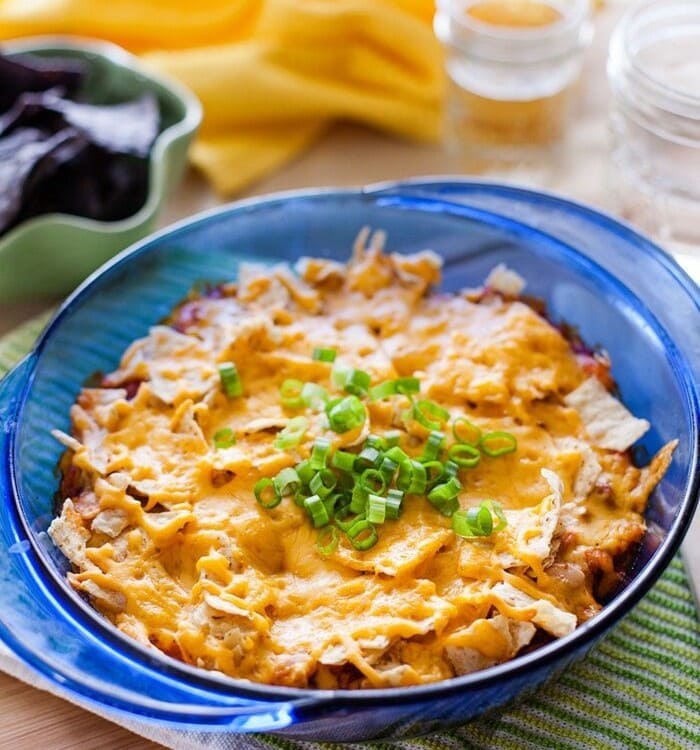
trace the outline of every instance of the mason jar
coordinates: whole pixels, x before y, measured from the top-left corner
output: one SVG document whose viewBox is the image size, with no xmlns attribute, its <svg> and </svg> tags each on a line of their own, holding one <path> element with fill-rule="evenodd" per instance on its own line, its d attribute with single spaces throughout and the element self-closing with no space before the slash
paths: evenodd
<svg viewBox="0 0 700 750">
<path fill-rule="evenodd" d="M 618 212 L 658 240 L 672 252 L 700 254 L 700 3 L 695 0 L 645 0 L 631 8 L 620 22 L 611 39 L 607 69 L 612 98 L 610 121 L 611 135 L 610 185 Z"/>
<path fill-rule="evenodd" d="M 443 44 L 448 89 L 446 107 L 446 140 L 449 150 L 461 159 L 467 169 L 548 159 L 563 140 L 570 114 L 571 99 L 582 68 L 583 52 L 592 35 L 590 0 L 438 0 L 434 25 L 436 34 Z"/>
</svg>

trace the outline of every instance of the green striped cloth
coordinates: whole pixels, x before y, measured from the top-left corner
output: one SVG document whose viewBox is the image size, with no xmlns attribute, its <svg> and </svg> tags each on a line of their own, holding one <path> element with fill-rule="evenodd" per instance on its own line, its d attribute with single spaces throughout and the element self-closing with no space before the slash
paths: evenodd
<svg viewBox="0 0 700 750">
<path fill-rule="evenodd" d="M 447 748 L 515 750 L 574 750 L 619 748 L 645 750 L 692 750 L 700 748 L 700 625 L 684 568 L 678 556 L 650 593 L 589 655 L 567 671 L 555 682 L 547 685 L 518 704 L 507 707 L 458 729 L 399 743 L 404 750 L 429 750 Z M 48 318 L 48 314 L 31 321 L 0 341 L 0 375 L 10 368 L 29 348 Z M 256 735 L 242 739 L 229 746 L 294 750 L 315 750 L 333 745 L 295 742 L 268 735 Z M 372 744 L 373 748 L 396 747 L 386 744 Z M 225 746 L 215 742 L 207 747 Z"/>
</svg>

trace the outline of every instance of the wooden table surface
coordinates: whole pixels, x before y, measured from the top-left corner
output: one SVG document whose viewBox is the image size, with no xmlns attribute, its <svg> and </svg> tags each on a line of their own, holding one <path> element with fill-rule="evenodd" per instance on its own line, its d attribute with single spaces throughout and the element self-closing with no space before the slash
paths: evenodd
<svg viewBox="0 0 700 750">
<path fill-rule="evenodd" d="M 403 142 L 353 125 L 339 125 L 307 153 L 279 172 L 254 186 L 249 195 L 294 188 L 324 185 L 350 186 L 420 175 L 462 173 L 461 165 L 436 146 L 424 146 Z M 0 749 L 27 750 L 42 747 L 58 750 L 148 750 L 159 746 L 53 696 L 0 673 Z M 599 15 L 597 39 L 591 49 L 567 158 L 557 173 L 533 179 L 536 184 L 603 207 L 607 206 L 605 187 L 607 89 L 604 76 L 605 50 L 610 27 L 619 15 L 619 8 L 612 8 Z M 161 221 L 162 225 L 213 205 L 218 202 L 201 178 L 191 173 L 171 201 Z M 45 308 L 45 302 L 0 307 L 0 334 Z M 532 183 L 533 175 L 515 174 L 510 179 Z"/>
</svg>

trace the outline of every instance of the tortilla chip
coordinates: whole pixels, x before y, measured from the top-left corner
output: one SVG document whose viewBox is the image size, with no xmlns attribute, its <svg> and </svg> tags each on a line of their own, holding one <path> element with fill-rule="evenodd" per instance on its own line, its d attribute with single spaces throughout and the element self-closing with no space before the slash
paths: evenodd
<svg viewBox="0 0 700 750">
<path fill-rule="evenodd" d="M 650 426 L 648 421 L 634 417 L 621 402 L 609 394 L 597 378 L 591 377 L 563 399 L 565 403 L 578 411 L 589 435 L 597 446 L 608 450 L 625 451 L 647 432 Z"/>
</svg>

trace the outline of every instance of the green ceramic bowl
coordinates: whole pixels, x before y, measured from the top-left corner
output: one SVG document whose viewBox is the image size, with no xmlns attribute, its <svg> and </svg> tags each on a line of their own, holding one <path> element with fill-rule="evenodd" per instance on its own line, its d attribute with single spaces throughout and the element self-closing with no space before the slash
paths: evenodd
<svg viewBox="0 0 700 750">
<path fill-rule="evenodd" d="M 146 92 L 152 92 L 158 99 L 161 115 L 161 128 L 150 154 L 149 188 L 146 202 L 136 214 L 119 221 L 105 222 L 59 213 L 41 215 L 22 223 L 0 237 L 0 303 L 67 293 L 90 273 L 115 254 L 153 230 L 157 215 L 168 194 L 181 178 L 186 162 L 188 148 L 201 120 L 201 107 L 195 96 L 180 84 L 145 71 L 135 58 L 117 46 L 100 41 L 77 38 L 37 37 L 3 44 L 3 51 L 11 55 L 26 53 L 44 57 L 54 56 L 78 59 L 87 63 L 88 73 L 81 93 L 92 103 L 107 104 L 132 99 Z"/>
</svg>

